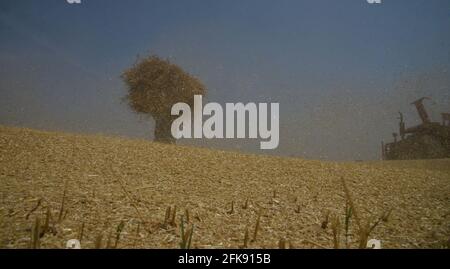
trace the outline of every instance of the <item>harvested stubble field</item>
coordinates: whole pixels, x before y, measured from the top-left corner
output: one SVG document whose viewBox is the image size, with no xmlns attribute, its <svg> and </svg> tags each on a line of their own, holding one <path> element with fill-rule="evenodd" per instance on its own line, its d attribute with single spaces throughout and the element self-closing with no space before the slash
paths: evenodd
<svg viewBox="0 0 450 269">
<path fill-rule="evenodd" d="M 164 145 L 141 140 L 45 132 L 0 126 L 0 248 L 64 248 L 67 240 L 75 238 L 81 239 L 82 248 L 179 248 L 181 240 L 181 215 L 187 223 L 183 226 L 187 235 L 193 224 L 191 248 L 239 248 L 245 245 L 249 248 L 331 248 L 335 247 L 333 230 L 338 233 L 340 247 L 358 248 L 358 230 L 356 217 L 349 218 L 349 231 L 345 232 L 346 193 L 343 187 L 344 178 L 360 222 L 369 221 L 374 228 L 369 238 L 381 239 L 383 248 L 438 248 L 447 246 L 450 234 L 450 160 L 354 163 L 338 163 L 253 155 L 181 146 Z"/>
</svg>

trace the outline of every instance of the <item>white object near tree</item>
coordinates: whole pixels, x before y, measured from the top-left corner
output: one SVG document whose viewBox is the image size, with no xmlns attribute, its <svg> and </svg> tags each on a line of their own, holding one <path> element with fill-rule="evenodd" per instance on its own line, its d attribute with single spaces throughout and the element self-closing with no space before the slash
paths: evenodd
<svg viewBox="0 0 450 269">
<path fill-rule="evenodd" d="M 242 139 L 246 138 L 251 139 L 255 139 L 259 136 L 263 141 L 260 142 L 260 148 L 264 150 L 268 150 L 277 148 L 279 144 L 279 103 L 270 103 L 270 116 L 268 109 L 268 103 L 249 103 L 245 104 L 241 103 L 226 103 L 225 110 L 219 103 L 209 103 L 203 106 L 202 95 L 194 95 L 194 107 L 192 112 L 190 105 L 182 102 L 173 105 L 171 111 L 171 116 L 180 116 L 172 121 L 171 130 L 172 138 L 179 139 L 183 138 L 188 139 L 194 138 L 197 139 L 205 138 L 210 139 L 235 139 L 233 138 Z M 204 115 L 209 118 L 203 122 Z M 247 114 L 249 119 L 247 122 Z"/>
<path fill-rule="evenodd" d="M 72 239 L 68 241 L 67 240 L 66 249 L 81 249 L 81 244 L 79 240 L 75 239 Z"/>
<path fill-rule="evenodd" d="M 367 248 L 372 249 L 381 249 L 381 241 L 376 239 L 372 239 L 367 242 Z"/>
</svg>

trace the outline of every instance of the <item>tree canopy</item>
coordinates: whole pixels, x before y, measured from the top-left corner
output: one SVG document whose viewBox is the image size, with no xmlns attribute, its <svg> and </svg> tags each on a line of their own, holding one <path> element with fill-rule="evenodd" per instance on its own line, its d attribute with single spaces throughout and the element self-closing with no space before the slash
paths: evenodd
<svg viewBox="0 0 450 269">
<path fill-rule="evenodd" d="M 162 142 L 175 142 L 171 137 L 170 128 L 173 119 L 171 115 L 171 107 L 176 103 L 183 102 L 193 106 L 194 95 L 206 95 L 206 87 L 196 78 L 186 72 L 178 66 L 160 58 L 154 54 L 143 59 L 139 60 L 130 68 L 124 71 L 122 78 L 127 86 L 128 90 L 126 98 L 130 107 L 136 112 L 150 115 L 156 121 L 155 132 L 155 140 Z"/>
</svg>

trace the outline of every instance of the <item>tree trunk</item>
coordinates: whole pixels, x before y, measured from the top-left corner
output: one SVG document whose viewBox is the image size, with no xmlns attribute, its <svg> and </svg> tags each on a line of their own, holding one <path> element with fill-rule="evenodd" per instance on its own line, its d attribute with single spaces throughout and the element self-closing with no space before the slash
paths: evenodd
<svg viewBox="0 0 450 269">
<path fill-rule="evenodd" d="M 172 118 L 169 113 L 169 116 L 163 116 L 155 117 L 155 136 L 154 141 L 164 143 L 171 144 L 175 144 L 176 142 L 171 133 Z"/>
</svg>

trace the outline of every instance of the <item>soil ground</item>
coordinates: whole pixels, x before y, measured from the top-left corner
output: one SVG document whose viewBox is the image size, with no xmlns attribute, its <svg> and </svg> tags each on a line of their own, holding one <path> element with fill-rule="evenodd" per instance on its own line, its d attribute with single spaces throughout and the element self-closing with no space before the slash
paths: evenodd
<svg viewBox="0 0 450 269">
<path fill-rule="evenodd" d="M 381 216 L 386 215 L 373 230 L 369 237 L 381 240 L 383 248 L 437 248 L 448 247 L 450 235 L 450 160 L 440 160 L 342 163 L 253 155 L 191 147 L 159 144 L 147 141 L 110 137 L 47 132 L 0 126 L 0 248 L 28 248 L 33 244 L 32 231 L 38 218 L 41 236 L 38 242 L 41 248 L 64 248 L 68 239 L 79 238 L 84 248 L 105 247 L 130 248 L 179 248 L 181 240 L 180 231 L 181 216 L 189 221 L 185 229 L 194 225 L 191 248 L 237 248 L 243 246 L 246 230 L 248 230 L 247 248 L 278 248 L 283 239 L 291 248 L 334 248 L 331 219 L 340 218 L 340 247 L 346 247 L 345 236 L 351 249 L 358 246 L 358 230 L 355 217 L 351 218 L 348 235 L 344 231 L 346 199 L 342 179 L 346 181 L 360 220 L 373 225 Z M 165 218 L 168 207 L 176 208 L 175 218 Z M 259 215 L 259 223 L 256 238 L 254 233 Z"/>
</svg>

